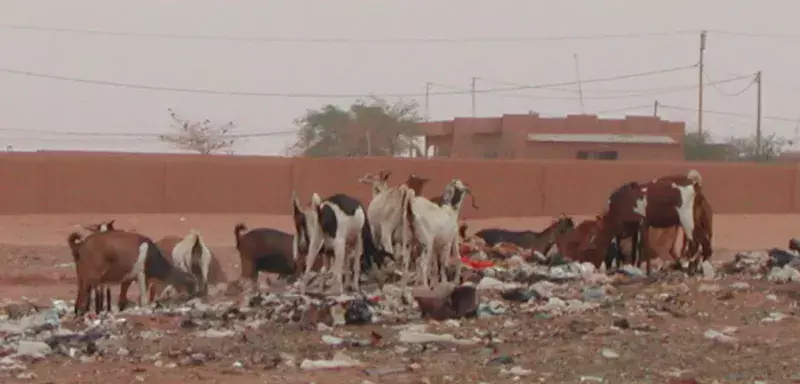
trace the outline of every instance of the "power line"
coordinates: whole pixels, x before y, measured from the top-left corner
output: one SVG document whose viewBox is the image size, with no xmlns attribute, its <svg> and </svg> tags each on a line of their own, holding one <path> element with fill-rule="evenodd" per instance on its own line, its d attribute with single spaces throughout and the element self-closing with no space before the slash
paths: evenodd
<svg viewBox="0 0 800 384">
<path fill-rule="evenodd" d="M 677 93 L 697 89 L 697 84 L 684 85 L 649 89 L 629 90 L 629 94 L 609 95 L 583 96 L 584 99 L 591 100 L 602 100 L 632 98 L 646 96 L 652 96 L 673 93 Z M 568 100 L 577 100 L 577 95 L 572 97 L 562 96 L 518 95 L 502 95 L 504 96 L 520 98 L 539 99 Z M 753 75 L 743 75 L 715 81 L 710 81 L 703 84 L 713 86 L 753 77 Z M 514 83 L 498 82 L 499 83 L 510 85 Z M 477 79 L 486 80 L 485 78 L 478 77 Z"/>
<path fill-rule="evenodd" d="M 458 37 L 454 38 L 440 37 L 400 37 L 367 39 L 340 37 L 288 37 L 246 36 L 192 35 L 157 33 L 123 32 L 68 28 L 34 26 L 36 25 L 0 24 L 1 29 L 36 31 L 90 35 L 99 35 L 120 37 L 172 39 L 183 40 L 208 40 L 233 41 L 255 43 L 301 43 L 324 44 L 422 44 L 485 43 L 527 43 L 545 41 L 624 39 L 659 37 L 693 34 L 698 31 L 682 30 L 655 32 L 641 32 L 614 34 L 596 34 L 549 36 L 515 37 Z"/>
<path fill-rule="evenodd" d="M 592 112 L 596 115 L 608 113 L 621 112 L 631 111 L 645 109 L 649 109 L 654 106 L 651 104 L 644 104 L 640 105 L 636 105 L 630 106 L 611 109 L 608 109 Z"/>
<path fill-rule="evenodd" d="M 742 89 L 736 92 L 730 93 L 717 86 L 719 83 L 711 80 L 707 73 L 704 73 L 704 76 L 708 81 L 707 85 L 711 85 L 716 91 L 724 95 L 732 97 L 738 96 L 742 94 L 751 88 L 756 83 L 756 79 L 755 75 L 747 75 L 738 77 L 737 79 L 747 78 L 748 77 L 752 77 L 751 81 Z"/>
<path fill-rule="evenodd" d="M 786 33 L 771 33 L 749 32 L 743 31 L 723 30 L 719 30 L 709 29 L 708 32 L 720 35 L 736 36 L 740 37 L 763 38 L 768 38 L 786 40 L 800 40 L 800 34 Z"/>
<path fill-rule="evenodd" d="M 416 97 L 425 96 L 426 93 L 353 94 L 290 93 L 265 92 L 226 91 L 207 89 L 173 87 L 135 84 L 111 81 L 87 79 L 57 75 L 46 74 L 7 68 L 0 68 L 0 72 L 23 76 L 33 77 L 88 84 L 156 91 L 178 92 L 217 95 L 240 96 L 297 98 L 357 98 L 373 96 L 386 97 Z M 667 68 L 643 72 L 584 80 L 583 83 L 590 83 L 605 82 L 670 73 L 695 68 L 697 64 L 687 66 Z M 473 93 L 491 93 L 543 88 L 576 84 L 575 80 L 548 84 L 526 85 L 504 88 L 477 89 Z M 471 93 L 471 90 L 463 91 L 452 91 L 430 92 L 429 95 L 454 95 Z"/>
<path fill-rule="evenodd" d="M 756 119 L 757 116 L 753 115 L 746 114 L 734 112 L 720 111 L 708 110 L 704 109 L 704 113 L 708 113 L 712 114 L 732 116 Z M 797 118 L 792 118 L 777 116 L 762 116 L 762 119 L 767 120 L 786 122 L 797 123 L 799 119 Z M 660 104 L 661 108 L 677 110 L 684 111 L 689 111 L 696 112 L 698 108 L 690 108 L 678 106 L 666 105 Z"/>
<path fill-rule="evenodd" d="M 165 133 L 137 133 L 115 132 L 75 132 L 47 130 L 31 129 L 9 128 L 0 128 L 1 132 L 17 132 L 29 134 L 35 134 L 61 136 L 94 137 L 123 138 L 142 138 L 157 139 L 162 136 L 171 134 L 169 132 Z M 292 134 L 296 134 L 298 131 L 296 128 L 291 130 L 284 130 L 224 135 L 225 137 L 233 139 L 276 136 Z M 29 137 L 29 139 L 40 139 L 35 137 Z"/>
</svg>

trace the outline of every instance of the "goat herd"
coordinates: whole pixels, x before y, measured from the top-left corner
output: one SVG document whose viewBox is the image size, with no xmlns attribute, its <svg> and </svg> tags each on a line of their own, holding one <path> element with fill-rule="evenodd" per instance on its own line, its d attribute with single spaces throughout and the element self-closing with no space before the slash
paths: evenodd
<svg viewBox="0 0 800 384">
<path fill-rule="evenodd" d="M 472 205 L 477 208 L 470 187 L 459 179 L 451 179 L 440 196 L 429 199 L 421 195 L 422 188 L 429 180 L 413 174 L 401 185 L 389 188 L 390 171 L 360 177 L 357 182 L 371 186 L 373 198 L 366 209 L 358 200 L 344 194 L 335 194 L 324 199 L 314 192 L 308 205 L 302 205 L 296 195 L 292 196 L 294 235 L 270 228 L 256 228 L 249 231 L 240 223 L 234 229 L 236 247 L 240 256 L 242 282 L 256 283 L 259 271 L 273 272 L 283 277 L 298 278 L 300 291 L 304 294 L 311 271 L 331 271 L 335 293 L 343 293 L 347 286 L 358 292 L 362 276 L 382 281 L 385 270 L 399 262 L 400 284 L 403 289 L 411 282 L 425 287 L 447 282 L 450 276 L 457 285 L 462 279 L 461 239 L 465 237 L 466 225 L 459 225 L 460 208 L 467 194 L 472 195 Z M 598 269 L 604 261 L 608 270 L 616 263 L 645 262 L 649 274 L 652 251 L 647 235 L 650 228 L 673 228 L 683 233 L 684 249 L 674 260 L 679 267 L 681 256 L 691 259 L 689 273 L 695 272 L 700 260 L 697 254 L 701 246 L 703 261 L 711 256 L 711 208 L 702 191 L 700 174 L 693 169 L 686 174 L 662 177 L 645 183 L 629 182 L 612 193 L 605 210 L 593 220 L 584 221 L 576 227 L 571 219 L 563 215 L 542 232 L 487 229 L 475 233 L 490 245 L 506 242 L 546 254 L 554 244 L 566 259 L 593 263 Z M 78 292 L 75 302 L 75 315 L 89 311 L 92 293 L 97 313 L 111 306 L 110 284 L 120 284 L 118 304 L 121 311 L 127 304 L 127 290 L 135 280 L 140 289 L 139 305 L 145 306 L 163 294 L 166 286 L 191 295 L 207 295 L 209 285 L 226 281 L 220 263 L 195 230 L 183 237 L 168 236 L 156 242 L 138 233 L 116 229 L 112 221 L 84 227 L 92 233 L 85 237 L 77 233 L 70 234 L 68 240 L 76 265 Z M 632 242 L 631 251 L 623 255 L 618 244 L 624 240 Z"/>
</svg>

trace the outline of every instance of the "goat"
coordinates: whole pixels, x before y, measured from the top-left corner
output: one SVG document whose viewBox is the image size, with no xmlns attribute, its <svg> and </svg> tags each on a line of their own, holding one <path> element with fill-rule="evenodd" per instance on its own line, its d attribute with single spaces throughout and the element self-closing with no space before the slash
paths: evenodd
<svg viewBox="0 0 800 384">
<path fill-rule="evenodd" d="M 412 172 L 404 184 L 413 190 L 417 196 L 422 196 L 422 188 L 431 180 L 420 176 Z M 429 198 L 428 200 L 440 206 L 443 204 L 442 195 Z M 479 209 L 475 202 L 473 195 L 470 195 L 471 199 L 472 207 L 476 209 Z"/>
<path fill-rule="evenodd" d="M 460 242 L 458 217 L 465 193 L 471 194 L 470 188 L 460 180 L 454 178 L 446 187 L 441 196 L 444 203 L 440 206 L 424 197 L 418 196 L 411 190 L 409 194 L 410 202 L 407 206 L 407 216 L 412 235 L 424 249 L 420 264 L 420 270 L 423 286 L 429 286 L 428 268 L 433 263 L 437 264 L 433 272 L 439 271 L 439 281 L 443 283 L 447 282 L 446 267 L 450 257 L 456 258 L 457 265 L 455 281 L 460 281 L 462 267 L 459 254 Z M 407 275 L 408 260 L 404 260 L 404 271 Z M 407 253 L 404 257 L 411 257 Z"/>
<path fill-rule="evenodd" d="M 200 234 L 195 230 L 190 230 L 189 234 L 182 238 L 175 236 L 167 236 L 159 240 L 156 244 L 162 253 L 170 259 L 175 266 L 185 272 L 192 274 L 198 282 L 200 295 L 205 296 L 208 292 L 208 287 L 209 277 L 212 261 L 214 258 L 213 254 L 209 248 L 204 242 Z"/>
<path fill-rule="evenodd" d="M 104 306 L 104 302 L 106 303 L 105 308 L 111 311 L 111 291 L 110 287 L 100 285 L 93 290 L 94 296 L 95 309 L 96 313 L 102 313 Z M 95 224 L 85 225 L 82 227 L 92 233 L 112 231 L 116 230 L 114 225 L 115 221 L 113 218 L 112 220 L 106 222 L 102 222 Z M 93 300 L 90 296 L 89 301 Z"/>
<path fill-rule="evenodd" d="M 293 249 L 293 236 L 280 230 L 269 228 L 255 228 L 248 231 L 244 224 L 240 223 L 235 226 L 234 231 L 236 247 L 240 257 L 242 280 L 248 280 L 257 287 L 258 272 L 264 271 L 278 274 L 280 278 L 297 277 L 301 271 L 294 258 Z"/>
<path fill-rule="evenodd" d="M 397 254 L 394 244 L 397 243 L 404 254 L 409 246 L 409 234 L 404 225 L 405 212 L 407 211 L 406 205 L 408 205 L 410 189 L 404 185 L 390 189 L 386 184 L 390 172 L 382 172 L 378 175 L 366 174 L 357 181 L 372 186 L 373 198 L 367 209 L 367 217 L 375 243 L 380 244 L 383 250 L 393 254 Z M 408 275 L 406 269 L 400 283 L 403 288 L 407 285 Z M 403 257 L 404 262 L 409 258 Z"/>
<path fill-rule="evenodd" d="M 384 264 L 386 258 L 394 259 L 393 255 L 375 245 L 369 222 L 365 215 L 363 205 L 351 197 L 341 194 L 336 194 L 323 200 L 317 193 L 312 194 L 311 205 L 307 208 L 302 208 L 294 192 L 292 198 L 294 220 L 296 232 L 293 244 L 294 259 L 301 264 L 304 274 L 308 274 L 315 263 L 319 253 L 324 250 L 333 250 L 334 256 L 332 271 L 335 277 L 338 291 L 344 292 L 344 267 L 353 271 L 353 286 L 356 291 L 360 288 L 360 276 L 363 257 L 367 259 L 366 263 Z M 301 292 L 305 291 L 305 279 L 301 279 Z M 348 271 L 347 278 L 352 277 Z M 352 243 L 352 249 L 347 248 Z M 305 258 L 300 256 L 305 253 Z"/>
<path fill-rule="evenodd" d="M 487 245 L 491 247 L 498 243 L 503 242 L 511 243 L 525 249 L 534 250 L 546 255 L 561 235 L 575 228 L 574 220 L 562 214 L 541 232 L 531 231 L 513 231 L 494 228 L 484 229 L 479 231 L 474 235 L 483 239 Z"/>
<path fill-rule="evenodd" d="M 136 281 L 140 289 L 139 305 L 144 306 L 149 305 L 147 283 L 150 279 L 185 288 L 191 295 L 195 293 L 195 280 L 193 276 L 176 268 L 165 258 L 151 239 L 137 233 L 115 230 L 113 231 L 93 233 L 84 239 L 77 233 L 70 234 L 68 240 L 76 265 L 78 284 L 78 292 L 75 304 L 75 315 L 89 310 L 89 297 L 93 288 L 112 283 L 120 283 L 120 291 L 118 301 L 119 309 L 123 310 L 128 303 L 127 291 L 131 283 Z"/>
</svg>

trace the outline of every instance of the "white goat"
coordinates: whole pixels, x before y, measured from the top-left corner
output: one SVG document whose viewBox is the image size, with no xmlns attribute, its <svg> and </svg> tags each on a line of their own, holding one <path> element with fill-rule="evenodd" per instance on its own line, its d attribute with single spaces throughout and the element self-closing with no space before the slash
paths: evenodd
<svg viewBox="0 0 800 384">
<path fill-rule="evenodd" d="M 294 217 L 296 232 L 293 247 L 294 257 L 297 262 L 302 262 L 302 254 L 305 254 L 304 264 L 305 268 L 303 277 L 300 284 L 301 292 L 304 293 L 307 275 L 311 270 L 319 253 L 324 249 L 333 249 L 334 255 L 334 261 L 331 270 L 335 277 L 337 286 L 336 290 L 343 294 L 345 285 L 343 279 L 344 267 L 348 268 L 348 279 L 350 275 L 350 263 L 352 263 L 354 289 L 358 290 L 361 266 L 360 257 L 364 252 L 364 239 L 362 235 L 366 222 L 366 217 L 362 205 L 356 200 L 348 196 L 341 194 L 334 195 L 324 200 L 314 192 L 311 201 L 311 205 L 307 208 L 301 207 L 297 198 L 293 196 Z M 347 244 L 354 244 L 350 249 Z M 372 238 L 368 241 L 372 244 Z"/>
<path fill-rule="evenodd" d="M 460 208 L 466 193 L 471 193 L 470 188 L 458 179 L 454 179 L 446 186 L 442 196 L 442 205 L 440 206 L 424 197 L 414 195 L 413 190 L 411 194 L 412 198 L 409 207 L 409 224 L 415 237 L 423 248 L 423 252 L 419 265 L 423 286 L 429 286 L 429 280 L 428 268 L 435 263 L 439 274 L 439 282 L 447 282 L 446 267 L 451 256 L 456 258 L 457 266 L 455 279 L 456 283 L 460 282 L 462 266 L 459 253 L 460 241 L 458 224 Z M 407 265 L 405 259 L 403 265 Z"/>
<path fill-rule="evenodd" d="M 403 266 L 403 274 L 400 287 L 405 288 L 408 281 L 410 256 L 408 256 L 409 248 L 409 237 L 408 226 L 405 222 L 409 202 L 414 192 L 404 184 L 391 189 L 385 184 L 391 172 L 382 172 L 378 175 L 368 174 L 359 179 L 359 182 L 371 185 L 373 192 L 373 198 L 367 209 L 367 216 L 375 243 L 380 245 L 384 251 L 396 254 L 398 249 L 402 250 Z M 397 248 L 393 244 L 398 244 Z"/>
<path fill-rule="evenodd" d="M 198 280 L 200 284 L 200 290 L 203 294 L 207 293 L 208 287 L 208 277 L 212 256 L 211 250 L 207 247 L 198 231 L 193 229 L 176 244 L 171 251 L 172 260 L 174 265 L 180 269 L 195 276 Z"/>
</svg>

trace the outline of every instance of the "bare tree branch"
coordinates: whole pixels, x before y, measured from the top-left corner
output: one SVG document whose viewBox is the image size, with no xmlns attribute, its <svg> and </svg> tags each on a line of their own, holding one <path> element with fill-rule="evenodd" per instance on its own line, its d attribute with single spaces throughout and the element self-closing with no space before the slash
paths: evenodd
<svg viewBox="0 0 800 384">
<path fill-rule="evenodd" d="M 170 127 L 178 132 L 171 134 L 167 134 L 159 136 L 159 140 L 169 143 L 178 148 L 192 151 L 204 154 L 208 154 L 226 151 L 230 151 L 235 143 L 236 139 L 229 136 L 237 127 L 234 122 L 230 122 L 223 124 L 215 124 L 207 119 L 203 121 L 191 121 L 178 116 L 172 109 L 168 109 L 172 121 Z"/>
</svg>

